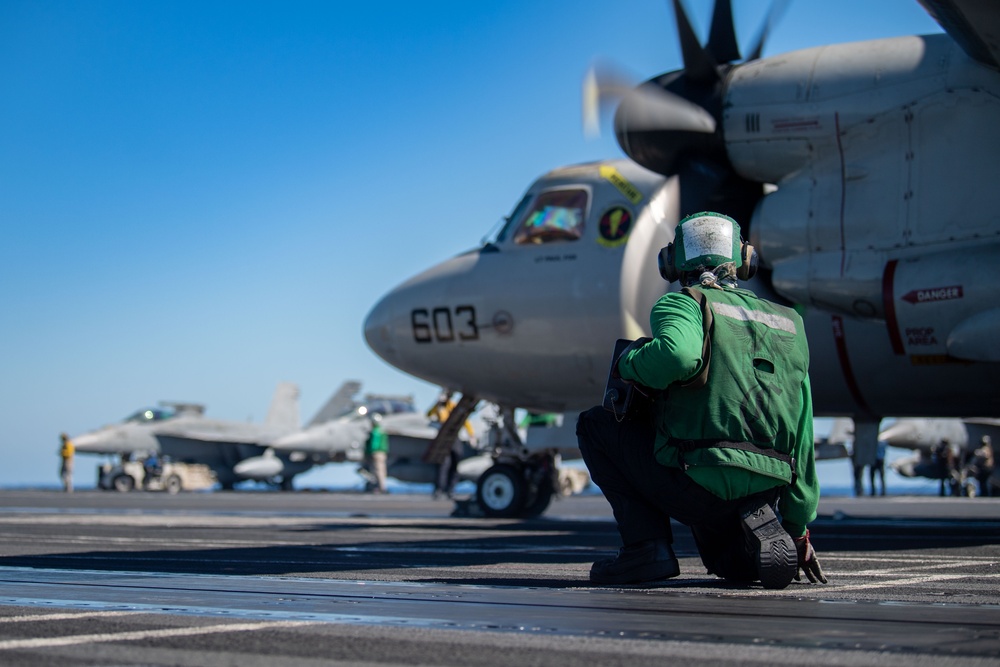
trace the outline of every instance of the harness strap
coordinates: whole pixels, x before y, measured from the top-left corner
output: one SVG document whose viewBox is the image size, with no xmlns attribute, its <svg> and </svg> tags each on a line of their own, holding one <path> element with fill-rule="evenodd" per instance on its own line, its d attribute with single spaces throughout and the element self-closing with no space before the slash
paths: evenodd
<svg viewBox="0 0 1000 667">
<path fill-rule="evenodd" d="M 782 453 L 771 448 L 762 448 L 749 442 L 742 442 L 711 440 L 684 440 L 669 438 L 666 444 L 677 449 L 678 453 L 678 460 L 685 471 L 689 466 L 684 460 L 684 454 L 692 452 L 699 449 L 716 448 L 734 449 L 753 453 L 778 460 L 790 466 L 792 477 L 791 483 L 794 484 L 797 476 L 796 471 L 795 458 L 789 454 Z"/>
<path fill-rule="evenodd" d="M 703 292 L 699 289 L 693 289 L 689 287 L 685 287 L 680 291 L 696 301 L 700 306 L 703 322 L 703 339 L 702 358 L 704 363 L 700 372 L 688 381 L 680 383 L 680 387 L 701 388 L 706 384 L 712 355 L 711 335 L 714 324 L 714 316 L 711 308 Z"/>
</svg>

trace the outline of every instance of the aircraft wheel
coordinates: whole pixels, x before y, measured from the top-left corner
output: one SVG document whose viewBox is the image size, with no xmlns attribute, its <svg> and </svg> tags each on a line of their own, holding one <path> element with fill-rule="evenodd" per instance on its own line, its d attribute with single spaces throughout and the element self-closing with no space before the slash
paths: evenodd
<svg viewBox="0 0 1000 667">
<path fill-rule="evenodd" d="M 487 470 L 480 478 L 477 485 L 477 501 L 484 514 L 489 517 L 508 518 L 518 516 L 523 509 L 525 498 L 525 481 L 520 470 L 513 466 L 505 464 L 496 464 Z"/>
<path fill-rule="evenodd" d="M 176 494 L 182 490 L 182 482 L 179 476 L 175 475 L 170 475 L 164 483 L 164 488 L 168 493 L 172 495 Z"/>
<path fill-rule="evenodd" d="M 533 498 L 528 500 L 520 514 L 522 518 L 535 518 L 541 515 L 547 508 L 551 502 L 554 492 L 554 486 L 551 474 L 547 474 L 539 482 Z"/>
<path fill-rule="evenodd" d="M 120 474 L 115 476 L 112 482 L 113 489 L 119 492 L 128 492 L 133 490 L 135 486 L 135 480 L 130 475 L 124 474 Z"/>
</svg>

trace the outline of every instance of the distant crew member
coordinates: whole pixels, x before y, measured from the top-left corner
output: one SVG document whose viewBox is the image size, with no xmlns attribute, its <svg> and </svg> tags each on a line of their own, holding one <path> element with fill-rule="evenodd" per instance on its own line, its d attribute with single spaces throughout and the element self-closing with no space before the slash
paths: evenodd
<svg viewBox="0 0 1000 667">
<path fill-rule="evenodd" d="M 73 473 L 75 448 L 69 437 L 65 432 L 60 435 L 61 444 L 60 451 L 61 463 L 60 476 L 64 491 L 68 493 L 73 493 Z"/>
<path fill-rule="evenodd" d="M 443 496 L 449 499 L 454 499 L 454 490 L 458 477 L 458 464 L 462 457 L 463 451 L 463 445 L 459 440 L 455 439 L 448 453 L 439 465 L 432 496 L 437 499 Z M 442 390 L 439 394 L 437 401 L 426 413 L 428 417 L 443 426 L 456 406 L 448 390 Z M 463 425 L 470 439 L 475 437 L 474 429 L 470 421 L 466 420 Z"/>
<path fill-rule="evenodd" d="M 975 450 L 973 461 L 975 476 L 978 482 L 980 495 L 986 497 L 991 496 L 992 492 L 990 480 L 995 468 L 994 453 L 990 436 L 984 435 L 981 439 L 981 446 Z"/>
<path fill-rule="evenodd" d="M 387 456 L 389 449 L 389 443 L 387 434 L 381 424 L 381 415 L 372 412 L 370 416 L 371 428 L 365 450 L 366 459 L 370 469 L 376 480 L 375 487 L 371 490 L 376 493 L 387 493 Z"/>
<path fill-rule="evenodd" d="M 638 339 L 614 361 L 613 373 L 655 393 L 651 407 L 621 415 L 596 406 L 580 415 L 577 427 L 579 445 L 590 474 L 612 507 L 623 545 L 616 556 L 595 562 L 590 571 L 590 582 L 607 585 L 650 584 L 679 575 L 680 567 L 672 548 L 671 518 L 691 527 L 703 562 L 710 573 L 741 584 L 759 580 L 766 588 L 783 589 L 804 571 L 810 581 L 827 583 L 810 541 L 807 526 L 816 516 L 820 489 L 814 463 L 813 416 L 808 371 L 809 355 L 802 319 L 794 310 L 767 301 L 738 286 L 737 279 L 752 278 L 757 262 L 753 248 L 742 241 L 737 223 L 728 216 L 704 211 L 679 222 L 674 242 L 660 252 L 660 274 L 669 282 L 679 279 L 685 289 L 662 296 L 651 311 L 652 339 Z"/>
<path fill-rule="evenodd" d="M 162 466 L 159 458 L 156 452 L 150 452 L 143 462 L 143 468 L 144 472 L 143 481 L 143 487 L 147 489 L 153 480 L 161 476 L 162 472 Z"/>
</svg>

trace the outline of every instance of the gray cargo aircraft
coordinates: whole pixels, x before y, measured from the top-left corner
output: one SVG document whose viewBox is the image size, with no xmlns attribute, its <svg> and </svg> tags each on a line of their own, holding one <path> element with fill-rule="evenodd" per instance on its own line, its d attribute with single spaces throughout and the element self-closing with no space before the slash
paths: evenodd
<svg viewBox="0 0 1000 667">
<path fill-rule="evenodd" d="M 272 481 L 280 483 L 283 488 L 291 488 L 291 478 L 312 466 L 310 461 L 293 461 L 281 456 L 273 457 L 283 465 L 273 474 L 259 475 L 252 469 L 236 472 L 238 464 L 247 459 L 264 456 L 270 443 L 277 438 L 300 429 L 298 387 L 291 383 L 278 383 L 265 423 L 258 424 L 210 419 L 203 417 L 203 407 L 191 404 L 164 404 L 160 407 L 140 410 L 121 423 L 107 426 L 72 438 L 77 452 L 119 455 L 143 458 L 154 453 L 177 462 L 205 464 L 212 469 L 222 487 L 229 488 L 241 480 Z"/>
<path fill-rule="evenodd" d="M 609 161 L 554 170 L 533 184 L 496 235 L 479 248 L 440 264 L 392 289 L 369 313 L 364 329 L 369 346 L 383 359 L 404 371 L 477 399 L 540 411 L 572 412 L 600 402 L 615 338 L 648 335 L 648 308 L 669 287 L 658 277 L 656 258 L 682 216 L 709 208 L 733 215 L 760 253 L 762 268 L 751 287 L 765 296 L 797 305 L 805 314 L 812 356 L 811 372 L 816 415 L 853 417 L 856 453 L 873 457 L 882 416 L 1000 416 L 1000 394 L 990 391 L 1000 358 L 1000 312 L 991 295 L 1000 247 L 1000 211 L 994 201 L 994 159 L 1000 151 L 1000 48 L 991 36 L 1000 31 L 1000 7 L 975 0 L 921 0 L 947 33 L 824 46 L 763 58 L 763 36 L 741 63 L 728 1 L 716 1 L 708 44 L 700 45 L 679 2 L 673 4 L 685 66 L 630 89 L 597 71 L 588 76 L 586 99 L 607 100 L 623 94 L 613 122 L 620 146 L 633 161 Z M 519 471 L 500 486 L 509 490 L 497 505 L 508 516 L 543 486 L 549 455 L 512 444 L 498 461 Z"/>
</svg>

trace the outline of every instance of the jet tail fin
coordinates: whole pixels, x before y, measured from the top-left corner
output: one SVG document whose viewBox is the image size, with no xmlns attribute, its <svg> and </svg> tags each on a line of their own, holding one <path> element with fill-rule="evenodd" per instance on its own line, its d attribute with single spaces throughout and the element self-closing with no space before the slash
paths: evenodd
<svg viewBox="0 0 1000 667">
<path fill-rule="evenodd" d="M 329 421 L 341 415 L 354 405 L 353 397 L 360 391 L 362 384 L 358 381 L 350 380 L 344 382 L 334 393 L 327 402 L 316 414 L 306 427 L 309 427 Z"/>
<path fill-rule="evenodd" d="M 277 385 L 265 422 L 267 426 L 287 432 L 299 431 L 300 425 L 299 394 L 299 387 L 294 383 L 282 382 Z"/>
</svg>

